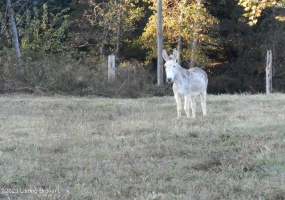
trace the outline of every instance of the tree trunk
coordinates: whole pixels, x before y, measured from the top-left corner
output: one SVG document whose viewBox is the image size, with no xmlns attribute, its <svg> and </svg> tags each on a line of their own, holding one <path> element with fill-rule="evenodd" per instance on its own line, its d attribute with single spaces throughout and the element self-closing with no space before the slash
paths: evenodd
<svg viewBox="0 0 285 200">
<path fill-rule="evenodd" d="M 194 26 L 193 41 L 191 47 L 191 57 L 190 68 L 193 68 L 195 64 L 195 57 L 197 49 L 198 43 L 198 30 L 200 25 L 200 21 L 198 20 L 199 18 L 200 12 L 201 0 L 197 0 L 197 4 L 196 7 L 197 5 L 196 17 L 195 21 Z"/>
<path fill-rule="evenodd" d="M 177 61 L 180 65 L 181 61 L 181 58 L 180 53 L 182 49 L 182 35 L 181 37 L 182 31 L 182 23 L 184 15 L 184 9 L 186 5 L 187 1 L 188 0 L 184 0 L 183 5 L 181 8 L 181 10 L 179 18 L 179 25 L 180 27 L 178 39 L 178 44 L 177 49 L 179 54 L 178 57 Z"/>
<path fill-rule="evenodd" d="M 117 60 L 119 57 L 120 41 L 121 23 L 121 18 L 122 4 L 122 0 L 119 0 L 118 7 L 119 5 L 119 7 L 117 15 L 117 29 L 116 42 L 116 46 L 115 53 Z"/>
<path fill-rule="evenodd" d="M 157 0 L 157 13 L 158 17 L 157 28 L 157 82 L 158 86 L 162 86 L 163 84 L 163 61 L 162 57 L 163 45 L 163 39 L 162 22 L 162 0 Z"/>
<path fill-rule="evenodd" d="M 272 52 L 273 51 L 269 50 L 267 52 L 267 57 L 266 72 L 266 93 L 267 95 L 271 93 L 272 93 Z"/>
<path fill-rule="evenodd" d="M 17 30 L 14 16 L 14 12 L 12 7 L 11 4 L 11 0 L 7 0 L 7 7 L 10 17 L 10 21 L 13 35 L 14 45 L 16 50 L 16 54 L 18 61 L 19 64 L 21 64 L 21 55 L 19 42 Z"/>
</svg>

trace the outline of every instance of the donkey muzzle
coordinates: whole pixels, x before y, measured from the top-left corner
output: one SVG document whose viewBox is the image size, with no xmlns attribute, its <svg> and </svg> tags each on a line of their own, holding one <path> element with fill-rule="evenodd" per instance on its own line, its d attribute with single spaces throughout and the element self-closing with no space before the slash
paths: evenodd
<svg viewBox="0 0 285 200">
<path fill-rule="evenodd" d="M 173 83 L 173 78 L 168 78 L 165 80 L 169 83 Z"/>
</svg>

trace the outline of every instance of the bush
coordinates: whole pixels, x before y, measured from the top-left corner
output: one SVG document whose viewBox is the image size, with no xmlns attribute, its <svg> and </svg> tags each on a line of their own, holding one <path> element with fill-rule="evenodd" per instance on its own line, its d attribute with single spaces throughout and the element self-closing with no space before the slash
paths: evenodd
<svg viewBox="0 0 285 200">
<path fill-rule="evenodd" d="M 23 75 L 23 79 L 25 83 L 39 91 L 49 91 L 69 93 L 69 92 L 73 93 L 81 87 L 77 84 L 76 80 L 80 77 L 83 72 L 84 75 L 84 68 L 71 58 L 67 56 L 68 57 L 61 56 L 47 55 L 45 56 L 39 57 L 35 60 L 33 60 L 29 57 L 23 58 L 23 69 L 24 73 Z"/>
<path fill-rule="evenodd" d="M 93 84 L 94 89 L 93 93 L 100 96 L 115 97 L 121 97 L 134 98 L 152 96 L 162 96 L 168 93 L 168 86 L 162 87 L 158 87 L 155 83 L 155 79 L 142 64 L 136 62 L 134 63 L 129 63 L 125 66 L 119 65 L 121 66 L 116 67 L 116 78 L 113 82 L 108 82 L 107 70 L 107 66 L 106 64 L 102 71 L 95 73 L 95 80 Z"/>
<path fill-rule="evenodd" d="M 6 84 L 3 82 L 8 82 L 11 87 L 19 85 L 22 87 L 29 88 L 28 92 L 45 93 L 56 93 L 76 95 L 93 95 L 109 97 L 135 98 L 153 96 L 163 96 L 172 93 L 171 85 L 166 85 L 162 87 L 158 87 L 156 84 L 156 75 L 150 73 L 148 69 L 140 63 L 136 61 L 124 63 L 116 67 L 116 78 L 113 82 L 108 82 L 107 69 L 107 62 L 97 62 L 96 65 L 92 59 L 77 60 L 68 55 L 61 55 L 47 54 L 39 52 L 26 52 L 22 59 L 22 65 L 19 66 L 13 56 L 13 52 L 7 51 L 6 53 L 0 52 L 0 58 L 2 65 L 0 68 L 2 76 L 1 86 Z M 12 91 L 19 91 L 16 89 L 9 89 Z M 17 84 L 11 84 L 11 82 L 17 82 Z M 23 74 L 19 73 L 22 69 Z"/>
</svg>

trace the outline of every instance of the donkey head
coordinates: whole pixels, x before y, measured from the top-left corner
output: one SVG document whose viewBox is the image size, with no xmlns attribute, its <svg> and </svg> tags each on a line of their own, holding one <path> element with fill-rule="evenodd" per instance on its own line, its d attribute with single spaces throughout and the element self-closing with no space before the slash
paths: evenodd
<svg viewBox="0 0 285 200">
<path fill-rule="evenodd" d="M 165 49 L 164 51 L 163 49 L 162 56 L 166 62 L 165 63 L 166 79 L 166 80 L 168 83 L 172 83 L 174 80 L 175 76 L 177 72 L 177 62 L 176 62 L 178 58 L 179 54 L 177 50 L 175 49 L 173 50 L 173 54 L 169 56 L 168 55 Z"/>
</svg>

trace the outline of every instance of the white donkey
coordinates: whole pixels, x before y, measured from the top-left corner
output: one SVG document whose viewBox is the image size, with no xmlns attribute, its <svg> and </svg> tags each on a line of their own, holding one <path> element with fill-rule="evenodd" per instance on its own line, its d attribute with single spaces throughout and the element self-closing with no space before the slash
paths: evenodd
<svg viewBox="0 0 285 200">
<path fill-rule="evenodd" d="M 181 118 L 181 112 L 182 108 L 181 103 L 181 96 L 184 95 L 185 102 L 184 105 L 184 109 L 188 118 L 190 117 L 189 108 L 189 101 L 191 102 L 192 116 L 194 118 L 196 118 L 196 108 L 195 97 L 200 95 L 201 99 L 201 104 L 204 116 L 207 115 L 206 106 L 206 100 L 208 80 L 206 72 L 200 68 L 195 67 L 188 70 L 181 67 L 176 61 L 178 57 L 178 51 L 174 48 L 173 54 L 169 56 L 165 50 L 163 50 L 162 55 L 165 61 L 166 61 L 165 65 L 166 69 L 166 81 L 169 83 L 173 83 L 173 89 L 174 95 L 177 105 L 177 119 Z"/>
</svg>

